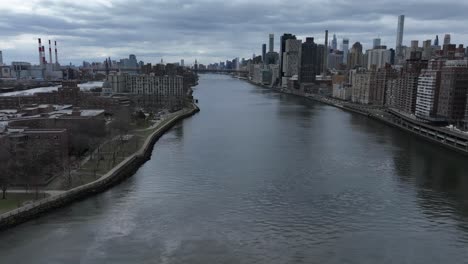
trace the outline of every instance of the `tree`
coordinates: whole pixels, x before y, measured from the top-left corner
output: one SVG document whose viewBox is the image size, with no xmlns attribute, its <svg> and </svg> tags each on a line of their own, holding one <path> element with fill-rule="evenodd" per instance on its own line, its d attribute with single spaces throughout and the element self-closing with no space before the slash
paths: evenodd
<svg viewBox="0 0 468 264">
<path fill-rule="evenodd" d="M 117 110 L 117 111 L 114 115 L 114 120 L 112 121 L 111 128 L 121 139 L 122 140 L 123 139 L 123 135 L 127 134 L 130 129 L 131 118 L 131 114 L 129 109 L 125 107 L 126 108 L 121 108 Z"/>
<path fill-rule="evenodd" d="M 13 162 L 12 158 L 9 154 L 8 150 L 6 146 L 1 146 L 0 153 L 0 186 L 2 193 L 2 199 L 6 199 L 6 193 L 8 189 L 8 188 L 12 183 L 13 177 L 13 167 L 12 169 Z"/>
<path fill-rule="evenodd" d="M 39 190 L 40 186 L 43 182 L 45 175 L 50 174 L 54 172 L 55 166 L 57 159 L 53 154 L 51 147 L 40 143 L 41 142 L 30 141 L 28 145 L 28 150 L 25 156 L 25 161 L 24 166 L 25 172 L 23 175 L 23 181 L 27 188 L 27 189 L 34 188 L 35 192 L 35 199 L 39 199 Z"/>
</svg>

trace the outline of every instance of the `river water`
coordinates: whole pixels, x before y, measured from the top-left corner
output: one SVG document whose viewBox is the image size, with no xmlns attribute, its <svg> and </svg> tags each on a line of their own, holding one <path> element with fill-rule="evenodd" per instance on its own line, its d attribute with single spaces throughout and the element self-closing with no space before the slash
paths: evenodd
<svg viewBox="0 0 468 264">
<path fill-rule="evenodd" d="M 376 121 L 322 104 L 256 87 L 243 81 L 220 75 L 202 75 L 194 96 L 199 99 L 201 112 L 177 125 L 156 143 L 151 160 L 144 164 L 133 177 L 106 192 L 0 233 L 0 263 L 463 263 L 468 261 L 468 163 L 466 158 Z"/>
<path fill-rule="evenodd" d="M 48 92 L 57 91 L 60 86 L 61 88 L 61 84 L 56 86 L 44 87 L 40 87 L 21 91 L 17 91 L 4 93 L 0 94 L 0 96 L 11 96 L 28 95 L 32 95 L 39 92 Z M 78 85 L 80 88 L 80 90 L 85 91 L 89 90 L 93 88 L 102 87 L 103 82 L 101 81 L 93 81 L 91 82 L 83 83 Z"/>
</svg>

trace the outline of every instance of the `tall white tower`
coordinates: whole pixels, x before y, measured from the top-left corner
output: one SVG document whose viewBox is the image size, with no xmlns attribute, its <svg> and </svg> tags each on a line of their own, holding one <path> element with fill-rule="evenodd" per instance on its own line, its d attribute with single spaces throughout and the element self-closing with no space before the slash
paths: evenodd
<svg viewBox="0 0 468 264">
<path fill-rule="evenodd" d="M 269 52 L 273 52 L 274 50 L 274 34 L 269 34 Z"/>
<path fill-rule="evenodd" d="M 403 57 L 402 44 L 403 40 L 404 22 L 405 17 L 404 15 L 400 15 L 398 18 L 397 36 L 396 43 L 396 49 L 395 49 L 397 57 Z"/>
</svg>

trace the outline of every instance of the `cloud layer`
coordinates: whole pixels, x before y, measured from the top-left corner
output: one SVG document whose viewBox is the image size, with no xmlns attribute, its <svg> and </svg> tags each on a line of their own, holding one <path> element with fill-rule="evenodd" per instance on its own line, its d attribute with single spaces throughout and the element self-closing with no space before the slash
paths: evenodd
<svg viewBox="0 0 468 264">
<path fill-rule="evenodd" d="M 126 57 L 130 54 L 136 54 L 138 59 L 147 62 L 157 62 L 162 58 L 168 62 L 174 62 L 184 58 L 187 64 L 197 59 L 204 64 L 237 57 L 251 57 L 252 53 L 261 54 L 261 43 L 268 43 L 268 33 L 275 33 L 275 49 L 278 49 L 279 36 L 286 31 L 295 34 L 300 38 L 314 36 L 317 42 L 323 42 L 325 29 L 336 34 L 340 44 L 343 37 L 350 38 L 350 45 L 359 40 L 367 49 L 374 38 L 380 36 L 384 45 L 395 47 L 397 15 L 406 14 L 404 43 L 408 44 L 413 39 L 421 40 L 434 39 L 437 33 L 441 41 L 444 33 L 452 33 L 452 43 L 468 43 L 467 15 L 468 2 L 458 1 L 428 1 L 410 0 L 402 1 L 324 0 L 283 1 L 233 0 L 229 1 L 201 0 L 118 0 L 114 1 L 106 0 L 35 0 L 27 1 L 10 0 L 8 5 L 0 5 L 0 48 L 4 54 L 4 62 L 23 61 L 37 62 L 37 38 L 58 40 L 59 49 L 59 61 L 63 64 L 74 63 L 78 64 L 82 61 L 100 61 L 109 56 L 115 59 Z"/>
</svg>

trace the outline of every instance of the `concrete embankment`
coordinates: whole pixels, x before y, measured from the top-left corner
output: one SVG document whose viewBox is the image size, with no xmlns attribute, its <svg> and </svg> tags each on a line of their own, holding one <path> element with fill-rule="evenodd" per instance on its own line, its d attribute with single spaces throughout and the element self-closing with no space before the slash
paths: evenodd
<svg viewBox="0 0 468 264">
<path fill-rule="evenodd" d="M 422 123 L 416 120 L 399 115 L 392 115 L 385 112 L 385 117 L 383 114 L 379 114 L 358 105 L 354 106 L 352 104 L 345 102 L 338 102 L 335 100 L 331 100 L 321 96 L 307 96 L 269 87 L 264 85 L 260 85 L 247 80 L 251 84 L 264 88 L 272 89 L 274 91 L 300 97 L 319 102 L 333 106 L 349 112 L 360 114 L 381 122 L 393 127 L 401 129 L 428 141 L 458 152 L 465 155 L 468 155 L 468 137 L 464 135 L 449 131 Z"/>
<path fill-rule="evenodd" d="M 128 157 L 107 173 L 95 181 L 80 186 L 64 192 L 60 194 L 49 197 L 0 215 L 0 230 L 5 229 L 35 218 L 52 210 L 69 204 L 79 200 L 104 191 L 125 179 L 133 175 L 141 165 L 150 159 L 155 142 L 167 131 L 171 128 L 179 121 L 194 114 L 200 110 L 194 103 L 190 109 L 184 109 L 181 113 L 166 121 L 147 138 L 141 148 L 133 154 Z"/>
</svg>

